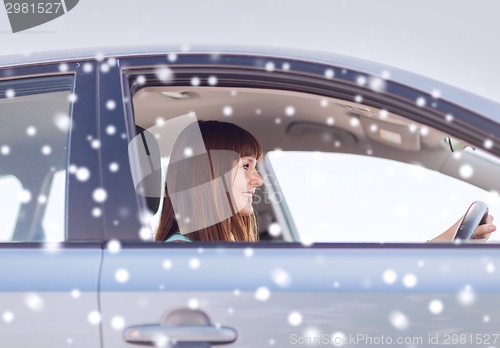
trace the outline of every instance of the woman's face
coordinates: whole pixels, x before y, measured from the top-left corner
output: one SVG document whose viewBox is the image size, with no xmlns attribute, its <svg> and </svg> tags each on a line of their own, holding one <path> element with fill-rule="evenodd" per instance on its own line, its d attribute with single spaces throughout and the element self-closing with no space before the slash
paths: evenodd
<svg viewBox="0 0 500 348">
<path fill-rule="evenodd" d="M 239 211 L 241 215 L 247 216 L 253 214 L 253 208 L 252 204 L 253 198 L 256 188 L 262 186 L 263 182 L 262 178 L 256 169 L 256 165 L 257 161 L 255 157 L 244 157 L 240 158 L 239 162 L 235 169 L 233 169 L 233 178 L 232 192 L 236 205 L 237 210 Z"/>
</svg>

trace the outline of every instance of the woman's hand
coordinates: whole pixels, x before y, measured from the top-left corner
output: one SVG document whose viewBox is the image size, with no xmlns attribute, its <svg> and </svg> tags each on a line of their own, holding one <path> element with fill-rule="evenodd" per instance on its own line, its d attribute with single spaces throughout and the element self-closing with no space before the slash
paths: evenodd
<svg viewBox="0 0 500 348">
<path fill-rule="evenodd" d="M 481 225 L 476 228 L 472 239 L 477 240 L 482 242 L 486 242 L 490 235 L 496 230 L 496 226 L 493 223 L 493 215 L 488 215 L 486 224 Z M 459 226 L 463 218 L 463 215 L 459 220 L 448 229 L 444 232 L 433 239 L 429 242 L 447 242 L 452 241 Z"/>
</svg>

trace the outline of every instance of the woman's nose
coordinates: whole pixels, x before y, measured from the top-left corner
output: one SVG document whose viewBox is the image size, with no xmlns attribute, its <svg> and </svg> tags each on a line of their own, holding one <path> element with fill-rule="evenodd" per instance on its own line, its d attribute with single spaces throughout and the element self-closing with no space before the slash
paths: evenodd
<svg viewBox="0 0 500 348">
<path fill-rule="evenodd" d="M 250 183 L 252 186 L 259 187 L 263 185 L 263 180 L 259 173 L 258 173 L 256 169 L 252 174 Z"/>
</svg>

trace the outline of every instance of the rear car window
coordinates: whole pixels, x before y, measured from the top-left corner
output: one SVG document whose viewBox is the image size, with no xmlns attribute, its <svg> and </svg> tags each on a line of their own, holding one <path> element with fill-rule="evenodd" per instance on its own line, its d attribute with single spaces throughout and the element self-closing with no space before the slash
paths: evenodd
<svg viewBox="0 0 500 348">
<path fill-rule="evenodd" d="M 0 81 L 0 242 L 25 242 L 29 241 L 52 242 L 65 241 L 65 208 L 67 159 L 68 153 L 68 141 L 71 125 L 71 104 L 74 81 L 73 75 L 35 78 Z"/>
</svg>

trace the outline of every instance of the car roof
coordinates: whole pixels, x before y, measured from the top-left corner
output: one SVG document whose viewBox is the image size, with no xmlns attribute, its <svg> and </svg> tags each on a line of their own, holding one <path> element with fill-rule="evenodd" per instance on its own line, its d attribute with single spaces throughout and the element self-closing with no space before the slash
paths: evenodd
<svg viewBox="0 0 500 348">
<path fill-rule="evenodd" d="M 386 65 L 352 57 L 324 52 L 293 49 L 282 49 L 262 47 L 257 48 L 242 46 L 219 47 L 220 46 L 192 46 L 188 47 L 172 46 L 135 46 L 96 48 L 86 48 L 74 50 L 51 51 L 0 56 L 0 68 L 4 67 L 77 60 L 113 57 L 128 57 L 167 54 L 171 53 L 182 54 L 213 54 L 258 56 L 270 59 L 277 58 L 304 61 L 336 66 L 375 76 L 386 78 L 394 82 L 409 86 L 428 94 L 438 94 L 440 98 L 496 121 L 500 121 L 500 104 L 491 100 L 435 80 L 404 70 Z"/>
</svg>

